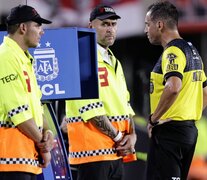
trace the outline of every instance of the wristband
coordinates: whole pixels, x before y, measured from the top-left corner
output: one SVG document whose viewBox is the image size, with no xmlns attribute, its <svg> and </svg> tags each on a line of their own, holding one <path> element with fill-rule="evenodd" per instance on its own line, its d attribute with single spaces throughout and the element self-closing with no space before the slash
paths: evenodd
<svg viewBox="0 0 207 180">
<path fill-rule="evenodd" d="M 117 142 L 121 140 L 122 138 L 122 132 L 120 131 L 118 131 L 118 133 L 114 139 L 112 140 L 115 142 Z"/>
<path fill-rule="evenodd" d="M 151 117 L 151 116 L 154 114 L 152 114 L 150 115 L 148 120 L 151 126 L 155 126 L 160 123 L 158 122 L 160 121 L 152 122 Z"/>
</svg>

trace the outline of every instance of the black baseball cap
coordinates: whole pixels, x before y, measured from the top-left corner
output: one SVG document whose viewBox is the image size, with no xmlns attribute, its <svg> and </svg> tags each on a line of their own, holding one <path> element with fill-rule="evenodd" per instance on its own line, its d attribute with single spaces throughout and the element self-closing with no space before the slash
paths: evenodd
<svg viewBox="0 0 207 180">
<path fill-rule="evenodd" d="M 8 25 L 12 25 L 25 22 L 32 21 L 42 24 L 48 24 L 53 23 L 50 21 L 42 18 L 33 7 L 26 5 L 20 5 L 11 9 L 11 11 L 6 20 L 6 22 Z"/>
<path fill-rule="evenodd" d="M 92 10 L 92 11 L 90 15 L 90 21 L 93 21 L 94 19 L 98 19 L 102 20 L 107 19 L 120 19 L 121 17 L 115 13 L 114 9 L 110 6 L 101 4 L 97 6 Z"/>
</svg>

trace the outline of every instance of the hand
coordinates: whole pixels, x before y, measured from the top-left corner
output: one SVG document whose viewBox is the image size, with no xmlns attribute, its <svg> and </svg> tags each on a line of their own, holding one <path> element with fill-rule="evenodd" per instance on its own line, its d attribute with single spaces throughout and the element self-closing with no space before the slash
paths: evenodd
<svg viewBox="0 0 207 180">
<path fill-rule="evenodd" d="M 152 134 L 151 136 L 152 128 L 155 127 L 154 125 L 153 127 L 149 122 L 147 126 L 148 134 L 149 138 L 151 138 Z M 161 125 L 167 122 L 172 121 L 172 119 L 167 119 L 165 120 L 158 120 L 158 124 L 156 126 L 160 125 Z"/>
<path fill-rule="evenodd" d="M 127 156 L 125 155 L 132 154 L 135 150 L 135 144 L 137 139 L 136 134 L 126 134 L 120 142 L 116 143 L 116 149 L 118 153 L 118 155 L 123 156 Z"/>
<path fill-rule="evenodd" d="M 66 117 L 64 117 L 60 126 L 61 129 L 63 133 L 68 133 L 67 126 Z"/>
<path fill-rule="evenodd" d="M 49 152 L 53 149 L 54 145 L 54 139 L 53 135 L 51 131 L 46 130 L 43 135 L 43 138 L 41 142 L 36 144 L 39 149 L 41 153 L 45 153 Z"/>
<path fill-rule="evenodd" d="M 151 134 L 153 126 L 149 123 L 147 124 L 148 136 L 150 139 L 152 135 L 153 134 Z"/>
<path fill-rule="evenodd" d="M 50 152 L 46 152 L 48 153 L 40 153 L 42 160 L 42 162 L 40 162 L 39 167 L 44 168 L 46 168 L 49 164 L 51 159 L 51 155 Z"/>
</svg>

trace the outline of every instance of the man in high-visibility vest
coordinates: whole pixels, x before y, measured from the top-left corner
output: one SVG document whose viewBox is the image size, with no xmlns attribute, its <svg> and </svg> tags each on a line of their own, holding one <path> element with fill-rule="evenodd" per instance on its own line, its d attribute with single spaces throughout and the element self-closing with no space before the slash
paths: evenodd
<svg viewBox="0 0 207 180">
<path fill-rule="evenodd" d="M 16 179 L 21 180 L 31 180 L 36 179 L 36 175 L 41 173 L 43 168 L 49 164 L 51 158 L 50 151 L 53 146 L 53 136 L 50 130 L 47 129 L 43 116 L 43 111 L 40 100 L 41 96 L 41 92 L 37 84 L 36 78 L 34 73 L 32 64 L 33 60 L 32 56 L 28 53 L 28 48 L 37 46 L 41 37 L 44 32 L 41 25 L 43 23 L 49 24 L 51 22 L 40 17 L 40 16 L 34 8 L 26 5 L 19 5 L 19 6 L 12 8 L 7 20 L 7 27 L 8 35 L 4 37 L 3 42 L 0 47 L 0 180 L 7 180 Z"/>
<path fill-rule="evenodd" d="M 70 164 L 77 165 L 78 175 L 78 180 L 109 180 L 115 179 L 119 180 L 123 179 L 123 161 L 131 161 L 136 160 L 135 152 L 134 148 L 136 140 L 136 136 L 133 119 L 134 112 L 129 103 L 129 92 L 128 92 L 122 67 L 120 63 L 109 49 L 109 46 L 113 45 L 116 37 L 117 29 L 117 20 L 121 17 L 117 15 L 112 7 L 104 5 L 99 5 L 92 10 L 90 17 L 89 27 L 96 29 L 97 36 L 98 60 L 99 92 L 99 99 L 79 100 L 70 100 L 66 101 L 66 117 L 69 141 L 69 160 Z"/>
</svg>

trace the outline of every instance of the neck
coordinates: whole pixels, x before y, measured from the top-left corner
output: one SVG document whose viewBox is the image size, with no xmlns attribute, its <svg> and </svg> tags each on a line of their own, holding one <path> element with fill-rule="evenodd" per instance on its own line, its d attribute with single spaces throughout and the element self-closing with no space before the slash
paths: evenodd
<svg viewBox="0 0 207 180">
<path fill-rule="evenodd" d="M 14 34 L 9 34 L 8 37 L 15 41 L 20 47 L 23 51 L 27 51 L 28 49 L 28 48 L 23 42 L 23 38 L 22 40 L 21 36 L 17 36 Z"/>
<path fill-rule="evenodd" d="M 170 42 L 175 39 L 182 39 L 177 30 L 171 30 L 167 31 L 167 32 L 163 34 L 161 42 L 162 47 L 165 48 L 166 45 Z"/>
<path fill-rule="evenodd" d="M 99 43 L 98 43 L 101 47 L 107 50 L 108 48 L 108 46 L 105 46 Z"/>
</svg>

